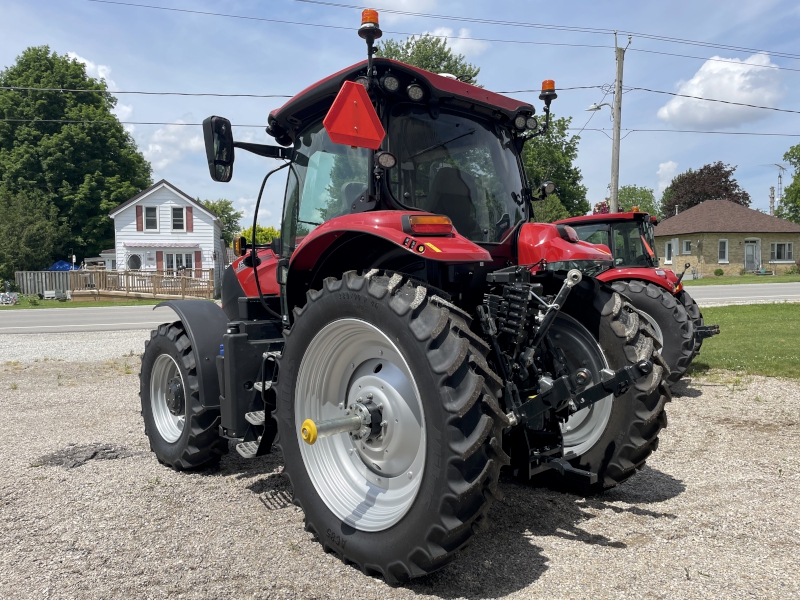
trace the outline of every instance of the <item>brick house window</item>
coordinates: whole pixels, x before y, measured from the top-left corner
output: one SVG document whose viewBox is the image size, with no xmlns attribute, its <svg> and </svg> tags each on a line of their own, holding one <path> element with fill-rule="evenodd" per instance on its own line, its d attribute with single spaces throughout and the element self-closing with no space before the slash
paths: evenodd
<svg viewBox="0 0 800 600">
<path fill-rule="evenodd" d="M 718 246 L 718 263 L 729 263 L 728 256 L 728 239 L 720 239 Z"/>
<path fill-rule="evenodd" d="M 692 248 L 691 249 L 692 244 L 690 240 L 685 240 L 683 243 L 683 254 L 691 254 Z"/>
<path fill-rule="evenodd" d="M 770 243 L 770 261 L 793 261 L 793 243 Z"/>
<path fill-rule="evenodd" d="M 673 245 L 671 241 L 670 242 L 666 242 L 665 247 L 665 263 L 667 264 L 671 264 L 672 262 L 673 249 Z"/>
</svg>

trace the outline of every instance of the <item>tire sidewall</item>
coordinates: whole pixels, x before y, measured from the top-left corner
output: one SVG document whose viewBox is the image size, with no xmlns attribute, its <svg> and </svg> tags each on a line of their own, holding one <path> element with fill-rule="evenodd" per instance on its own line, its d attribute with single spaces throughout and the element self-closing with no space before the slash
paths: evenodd
<svg viewBox="0 0 800 600">
<path fill-rule="evenodd" d="M 400 317 L 389 306 L 391 296 L 387 294 L 383 299 L 377 299 L 367 292 L 368 283 L 365 279 L 362 290 L 352 290 L 343 285 L 339 291 L 323 291 L 321 297 L 306 305 L 286 341 L 280 369 L 276 415 L 286 471 L 294 488 L 295 497 L 306 515 L 307 527 L 317 535 L 324 546 L 364 566 L 372 564 L 386 565 L 395 560 L 403 560 L 412 555 L 421 540 L 427 539 L 429 530 L 438 520 L 440 499 L 451 492 L 447 484 L 447 462 L 450 457 L 446 450 L 444 432 L 447 426 L 448 415 L 442 404 L 439 392 L 445 375 L 433 374 L 425 354 L 424 344 L 416 339 L 409 328 L 411 311 Z M 304 352 L 316 334 L 329 323 L 341 319 L 358 319 L 376 326 L 397 346 L 414 377 L 424 411 L 426 455 L 421 485 L 411 506 L 399 522 L 380 532 L 365 532 L 357 530 L 334 514 L 318 494 L 307 472 L 299 447 L 299 424 L 295 418 L 294 401 L 297 378 Z"/>
<path fill-rule="evenodd" d="M 188 371 L 183 363 L 183 357 L 176 345 L 175 341 L 171 340 L 159 329 L 158 333 L 151 339 L 142 358 L 141 400 L 143 417 L 150 442 L 151 448 L 162 461 L 172 465 L 178 463 L 188 442 L 191 427 L 190 410 L 193 401 L 198 401 L 194 396 L 198 393 L 192 391 L 189 387 L 189 376 Z M 155 422 L 152 409 L 151 394 L 151 378 L 154 365 L 157 358 L 164 354 L 169 355 L 177 364 L 182 378 L 185 398 L 184 411 L 185 419 L 183 429 L 179 438 L 174 442 L 170 443 L 162 437 Z"/>
</svg>

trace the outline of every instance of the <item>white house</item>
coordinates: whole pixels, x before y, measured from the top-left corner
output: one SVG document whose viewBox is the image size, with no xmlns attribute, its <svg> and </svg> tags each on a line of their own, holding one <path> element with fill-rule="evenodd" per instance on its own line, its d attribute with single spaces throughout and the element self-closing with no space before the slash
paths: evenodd
<svg viewBox="0 0 800 600">
<path fill-rule="evenodd" d="M 180 270 L 194 272 L 195 277 L 204 277 L 203 270 L 214 269 L 215 288 L 218 289 L 225 263 L 225 245 L 222 239 L 222 228 L 219 218 L 194 199 L 165 180 L 161 180 L 115 208 L 109 215 L 114 221 L 115 237 L 115 247 L 106 263 L 108 269 L 113 263 L 118 271 L 135 270 L 174 273 Z"/>
</svg>

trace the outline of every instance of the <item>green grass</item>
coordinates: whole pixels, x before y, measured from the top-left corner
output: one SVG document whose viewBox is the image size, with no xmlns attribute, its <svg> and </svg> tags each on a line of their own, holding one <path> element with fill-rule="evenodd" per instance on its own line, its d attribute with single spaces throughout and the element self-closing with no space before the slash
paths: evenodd
<svg viewBox="0 0 800 600">
<path fill-rule="evenodd" d="M 767 275 L 761 276 L 752 275 L 751 274 L 739 276 L 724 276 L 718 277 L 713 275 L 705 276 L 702 279 L 683 281 L 684 286 L 732 285 L 730 284 L 751 284 L 774 283 L 800 282 L 800 275 L 779 275 L 771 276 Z"/>
<path fill-rule="evenodd" d="M 704 341 L 699 355 L 690 368 L 690 374 L 701 374 L 713 369 L 723 369 L 753 375 L 784 377 L 800 379 L 800 304 L 783 303 L 703 308 L 702 312 L 706 324 L 719 324 L 720 334 Z"/>
<path fill-rule="evenodd" d="M 118 306 L 155 305 L 164 301 L 156 299 L 136 299 L 116 301 L 106 300 L 87 302 L 73 302 L 71 301 L 61 302 L 57 300 L 38 300 L 37 305 L 31 305 L 27 297 L 20 296 L 18 305 L 0 306 L 0 310 L 31 309 L 56 308 L 84 308 L 93 307 Z"/>
</svg>

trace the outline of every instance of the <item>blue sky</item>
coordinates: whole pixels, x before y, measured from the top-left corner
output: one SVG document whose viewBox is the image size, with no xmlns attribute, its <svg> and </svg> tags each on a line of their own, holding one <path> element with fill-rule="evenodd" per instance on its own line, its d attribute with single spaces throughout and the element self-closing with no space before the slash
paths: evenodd
<svg viewBox="0 0 800 600">
<path fill-rule="evenodd" d="M 286 0 L 140 0 L 140 4 L 339 26 L 343 29 L 304 26 L 164 11 L 79 0 L 8 0 L 3 3 L 4 32 L 0 39 L 0 65 L 9 66 L 26 46 L 47 44 L 60 54 L 71 53 L 86 63 L 90 75 L 105 77 L 112 89 L 267 94 L 292 94 L 365 56 L 365 46 L 355 32 L 360 22 L 358 11 Z M 585 2 L 398 0 L 375 0 L 371 6 L 497 20 L 625 30 L 771 51 L 767 54 L 710 48 L 651 40 L 634 35 L 625 62 L 624 85 L 800 110 L 800 61 L 772 54 L 799 52 L 796 41 L 800 22 L 800 4 L 769 0 L 724 2 L 704 0 Z M 383 30 L 404 33 L 432 32 L 450 36 L 453 47 L 482 69 L 478 81 L 489 89 L 501 91 L 539 88 L 542 79 L 554 78 L 560 87 L 612 84 L 615 76 L 613 36 L 477 23 L 382 13 Z M 800 138 L 633 132 L 622 141 L 620 182 L 662 189 L 676 173 L 718 160 L 738 166 L 735 177 L 753 198 L 752 208 L 768 209 L 769 186 L 777 184 L 777 168 L 763 165 L 781 162 L 783 153 Z M 261 179 L 272 162 L 239 152 L 232 183 L 213 183 L 207 174 L 200 128 L 135 125 L 131 134 L 154 167 L 154 179 L 166 178 L 194 197 L 231 199 L 250 216 Z M 635 90 L 624 94 L 622 128 L 776 132 L 800 134 L 800 115 L 679 99 Z M 119 94 L 118 114 L 126 121 L 197 122 L 214 113 L 242 124 L 265 124 L 269 111 L 283 103 L 282 99 L 141 96 Z M 604 198 L 610 178 L 611 140 L 599 131 L 582 132 L 578 161 L 592 204 Z M 573 126 L 582 127 L 593 113 L 584 111 L 591 103 L 612 100 L 599 89 L 561 91 L 553 107 L 558 116 L 573 116 Z M 260 223 L 278 225 L 284 180 L 276 176 L 266 190 Z M 270 142 L 262 128 L 236 129 L 240 140 Z M 587 127 L 611 128 L 609 109 L 596 113 Z M 709 61 L 645 53 L 642 49 L 735 61 Z M 538 106 L 537 94 L 516 94 Z M 582 44 L 610 46 L 606 48 L 562 46 L 554 44 Z M 486 41 L 465 38 L 535 42 L 539 44 Z M 388 32 L 385 37 L 407 37 Z"/>
</svg>

